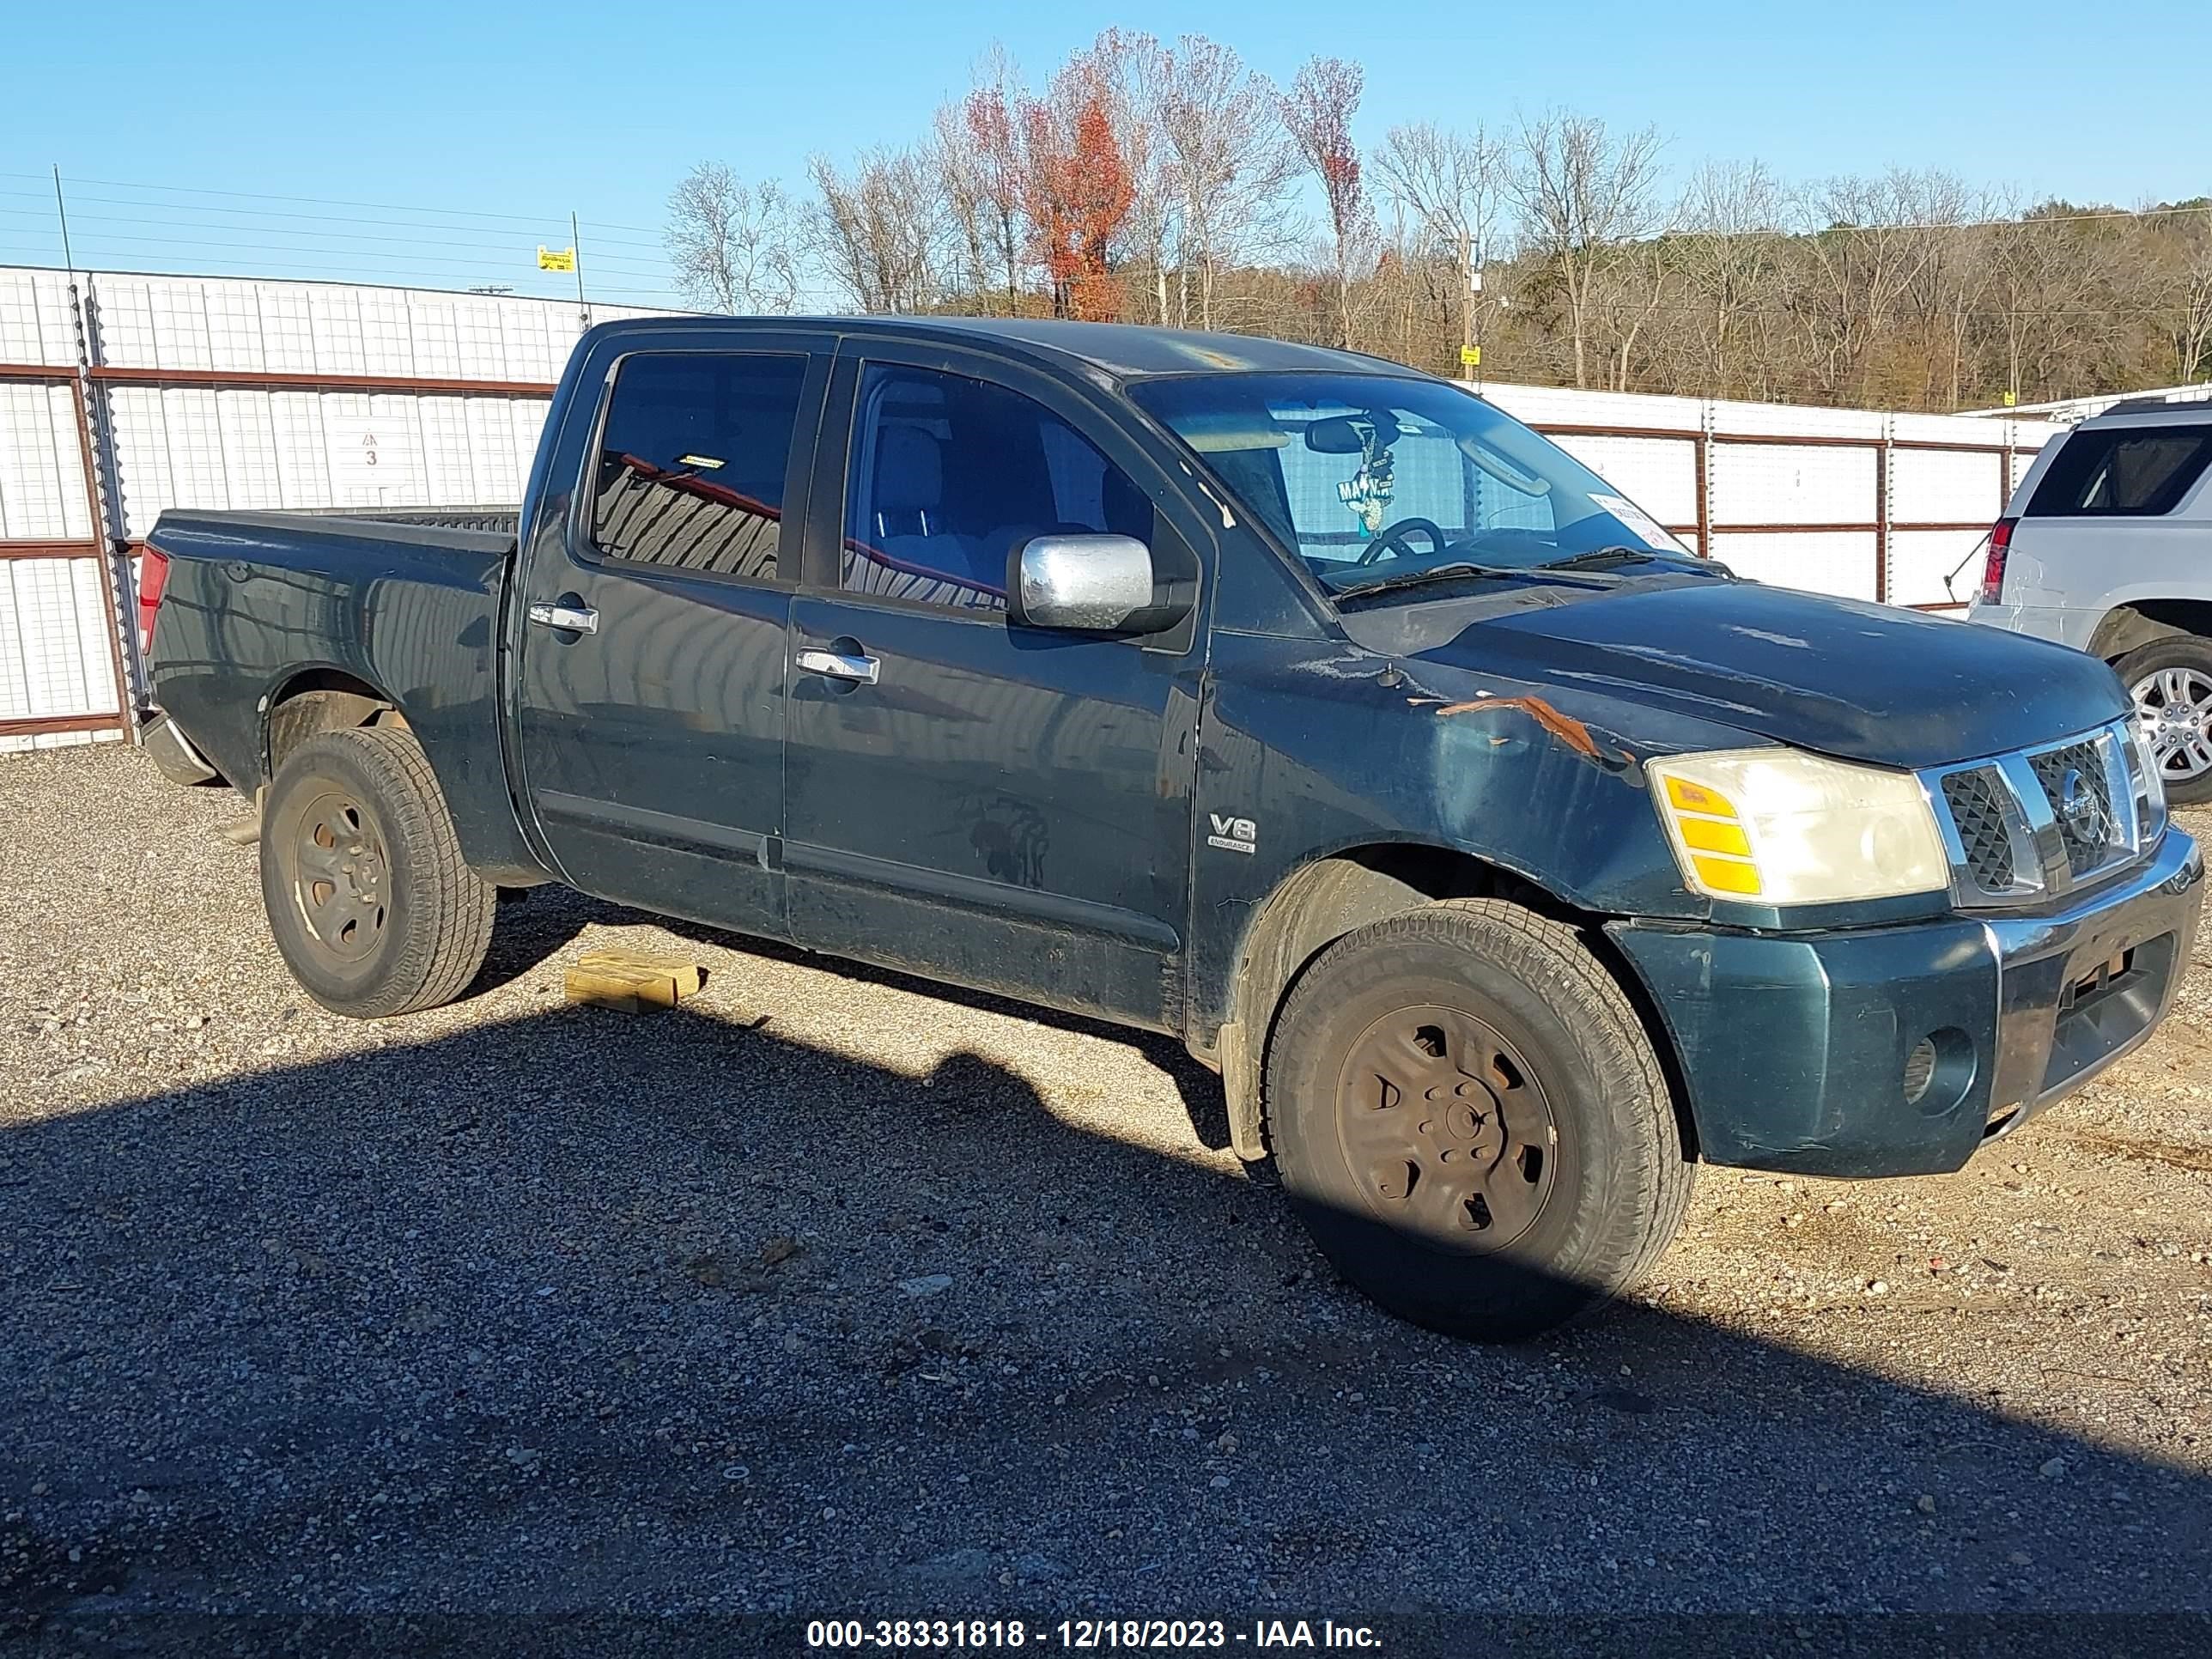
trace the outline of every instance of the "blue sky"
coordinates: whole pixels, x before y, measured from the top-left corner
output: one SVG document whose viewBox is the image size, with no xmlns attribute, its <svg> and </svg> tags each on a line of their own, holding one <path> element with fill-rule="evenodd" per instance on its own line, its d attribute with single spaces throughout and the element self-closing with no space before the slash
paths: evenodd
<svg viewBox="0 0 2212 1659">
<path fill-rule="evenodd" d="M 707 156 L 798 184 L 806 155 L 911 138 L 994 40 L 1037 79 L 1109 23 L 1170 36 L 1200 28 L 1280 79 L 1315 52 L 1358 58 L 1369 73 L 1356 135 L 1370 143 L 1396 120 L 1505 123 L 1518 111 L 1561 105 L 1668 133 L 1672 164 L 1756 155 L 1788 179 L 1903 165 L 1947 167 L 1978 184 L 2123 204 L 2212 192 L 2212 8 L 2200 0 L 2131 0 L 2121 9 L 2038 3 L 1617 3 L 1530 7 L 1481 0 L 1146 3 L 733 4 L 653 9 L 538 0 L 522 5 L 209 1 L 198 6 L 106 0 L 94 25 L 66 4 L 11 8 L 0 81 L 0 260 L 58 260 L 44 171 L 58 161 L 70 185 L 80 262 L 447 283 L 507 280 L 535 292 L 534 244 L 564 241 L 569 210 L 586 219 L 587 274 L 643 301 L 661 282 L 653 241 L 666 191 L 690 163 Z"/>
</svg>

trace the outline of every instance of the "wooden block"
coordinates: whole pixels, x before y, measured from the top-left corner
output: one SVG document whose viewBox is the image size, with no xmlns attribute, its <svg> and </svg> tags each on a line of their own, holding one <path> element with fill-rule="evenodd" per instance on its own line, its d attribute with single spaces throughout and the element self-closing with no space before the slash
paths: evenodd
<svg viewBox="0 0 2212 1659">
<path fill-rule="evenodd" d="M 697 994 L 702 981 L 702 972 L 696 960 L 613 949 L 597 949 L 585 952 L 578 960 L 578 966 L 603 967 L 645 971 L 672 981 L 678 998 Z"/>
<path fill-rule="evenodd" d="M 627 1012 L 638 1012 L 643 1008 L 672 1007 L 678 998 L 674 981 L 667 976 L 646 971 L 605 964 L 587 965 L 580 963 L 566 969 L 563 988 L 568 1000 L 575 1004 L 611 1008 Z"/>
</svg>

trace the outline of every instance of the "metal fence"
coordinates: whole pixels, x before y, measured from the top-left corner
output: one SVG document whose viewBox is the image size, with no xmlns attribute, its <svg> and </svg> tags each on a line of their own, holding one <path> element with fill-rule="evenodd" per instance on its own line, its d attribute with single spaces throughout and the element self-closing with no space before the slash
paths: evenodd
<svg viewBox="0 0 2212 1659">
<path fill-rule="evenodd" d="M 135 627 L 136 557 L 163 508 L 323 509 L 507 506 L 518 501 L 555 380 L 574 339 L 589 325 L 637 309 L 495 295 L 318 283 L 0 267 L 0 751 L 127 736 L 144 691 Z"/>
<path fill-rule="evenodd" d="M 126 737 L 144 694 L 135 623 L 135 557 L 163 508 L 314 509 L 495 507 L 518 501 L 555 380 L 576 335 L 592 322 L 639 311 L 509 296 L 319 283 L 0 267 L 0 750 Z M 1967 557 L 2052 426 L 2041 421 L 1914 416 L 1490 385 L 1484 394 L 1579 455 L 1692 547 L 1759 580 L 1863 599 L 1937 609 L 1952 604 L 1942 577 Z"/>
<path fill-rule="evenodd" d="M 1969 561 L 2043 443 L 2063 428 L 2041 420 L 1893 413 L 1491 385 L 1483 394 L 1560 443 L 1654 514 L 1691 548 L 1758 580 L 1937 611 L 1961 609 L 1970 580 L 1947 587 L 1946 578 Z"/>
</svg>

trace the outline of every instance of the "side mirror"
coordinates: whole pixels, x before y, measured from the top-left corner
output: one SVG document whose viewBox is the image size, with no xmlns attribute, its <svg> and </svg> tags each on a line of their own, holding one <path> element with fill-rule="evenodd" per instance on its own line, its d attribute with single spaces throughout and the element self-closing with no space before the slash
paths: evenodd
<svg viewBox="0 0 2212 1659">
<path fill-rule="evenodd" d="M 1149 633 L 1170 627 L 1188 606 L 1161 603 L 1151 549 L 1135 538 L 1109 534 L 1042 535 L 1024 543 L 1014 556 L 1009 586 L 1011 621 L 1030 627 L 1099 633 Z"/>
</svg>

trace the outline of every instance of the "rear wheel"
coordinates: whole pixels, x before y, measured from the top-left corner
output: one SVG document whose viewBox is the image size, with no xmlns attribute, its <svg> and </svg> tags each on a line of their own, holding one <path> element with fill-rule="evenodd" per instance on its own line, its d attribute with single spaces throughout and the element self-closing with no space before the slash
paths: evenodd
<svg viewBox="0 0 2212 1659">
<path fill-rule="evenodd" d="M 2190 805 L 2212 800 L 2212 641 L 2191 635 L 2174 635 L 2154 642 L 2121 659 L 2115 667 L 2133 697 L 2137 722 L 2156 759 L 2169 800 Z"/>
<path fill-rule="evenodd" d="M 1276 1024 L 1266 1072 L 1266 1105 L 1283 1181 L 1316 1242 L 1347 1279 L 1393 1313 L 1451 1334 L 1496 1340 L 1524 1337 L 1565 1322 L 1620 1293 L 1647 1268 L 1678 1231 L 1692 1182 L 1663 1075 L 1635 1012 L 1610 975 L 1567 927 L 1501 901 L 1453 901 L 1372 924 L 1335 943 L 1304 973 Z"/>
<path fill-rule="evenodd" d="M 490 939 L 496 891 L 477 878 L 463 860 L 452 819 L 419 744 L 405 731 L 388 726 L 321 733 L 301 744 L 284 761 L 264 804 L 260 845 L 263 894 L 272 935 L 295 978 L 320 1006 L 354 1018 L 382 1018 L 441 1005 L 459 995 L 481 967 Z"/>
</svg>

